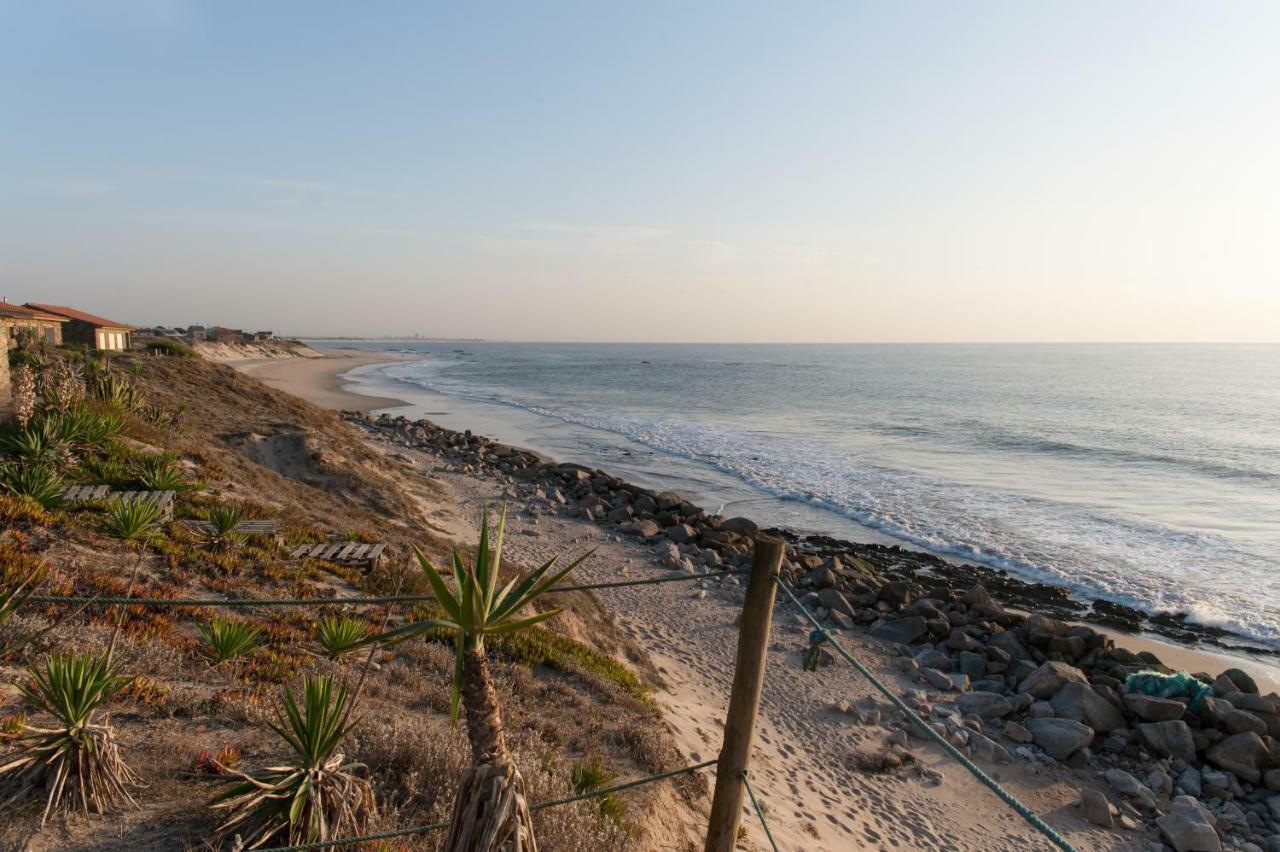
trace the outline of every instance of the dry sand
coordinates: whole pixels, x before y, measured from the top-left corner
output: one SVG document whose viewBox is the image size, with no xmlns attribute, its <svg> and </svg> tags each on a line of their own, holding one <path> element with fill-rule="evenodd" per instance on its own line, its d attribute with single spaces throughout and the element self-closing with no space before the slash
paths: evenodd
<svg viewBox="0 0 1280 852">
<path fill-rule="evenodd" d="M 918 849 L 995 851 L 1053 848 L 1002 802 L 930 742 L 912 740 L 920 764 L 884 774 L 871 774 L 849 766 L 849 755 L 882 748 L 890 732 L 877 725 L 860 725 L 833 705 L 879 694 L 843 661 L 813 674 L 800 670 L 809 629 L 790 608 L 780 604 L 776 611 L 751 777 L 780 847 L 785 850 Z M 648 649 L 665 682 L 656 697 L 689 762 L 713 758 L 718 751 L 733 666 L 742 589 L 732 582 L 700 580 L 600 591 L 600 597 L 627 633 Z M 596 555 L 576 573 L 583 582 L 667 575 L 661 547 L 617 535 L 587 521 L 555 516 L 529 517 L 507 483 L 466 473 L 432 455 L 370 441 L 380 451 L 411 455 L 448 493 L 435 513 L 442 526 L 460 540 L 473 536 L 482 506 L 506 500 L 512 506 L 507 551 L 520 564 L 537 564 L 553 555 L 598 547 Z M 1144 834 L 1105 830 L 1084 822 L 1076 806 L 1081 786 L 1102 786 L 1092 772 L 1039 764 L 1016 756 L 1012 764 L 982 766 L 1081 850 L 1138 850 L 1146 847 Z M 318 361 L 235 365 L 280 388 L 326 406 L 356 410 L 377 409 L 395 401 L 359 397 L 344 389 L 340 374 L 379 357 L 361 352 Z M 842 638 L 847 648 L 901 694 L 917 687 L 894 669 L 890 648 L 855 632 Z M 1221 660 L 1180 647 L 1177 662 L 1188 667 L 1219 670 Z M 753 813 L 743 813 L 748 849 L 768 849 L 767 842 Z M 682 827 L 693 847 L 700 847 L 704 824 Z M 1163 655 L 1165 643 L 1138 643 Z M 989 730 L 1010 752 L 1016 745 Z"/>
<path fill-rule="evenodd" d="M 366 412 L 406 405 L 403 400 L 354 393 L 346 389 L 352 384 L 342 378 L 343 374 L 362 366 L 398 360 L 393 355 L 352 349 L 317 350 L 321 357 L 225 359 L 225 363 L 269 385 L 330 409 Z"/>
</svg>

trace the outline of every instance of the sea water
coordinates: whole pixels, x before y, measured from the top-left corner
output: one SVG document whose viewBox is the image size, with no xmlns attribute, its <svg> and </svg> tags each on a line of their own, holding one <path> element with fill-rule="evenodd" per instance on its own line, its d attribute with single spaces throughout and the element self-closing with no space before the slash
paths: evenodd
<svg viewBox="0 0 1280 852">
<path fill-rule="evenodd" d="M 1067 587 L 1085 598 L 1103 598 L 1151 612 L 1180 612 L 1197 622 L 1221 627 L 1250 642 L 1280 649 L 1280 347 L 1233 345 L 692 345 L 378 342 L 361 347 L 399 351 L 407 360 L 361 371 L 376 391 L 413 401 L 415 412 L 452 428 L 473 428 L 565 460 L 582 461 L 641 483 L 691 492 L 707 508 L 846 537 L 899 542 Z"/>
</svg>

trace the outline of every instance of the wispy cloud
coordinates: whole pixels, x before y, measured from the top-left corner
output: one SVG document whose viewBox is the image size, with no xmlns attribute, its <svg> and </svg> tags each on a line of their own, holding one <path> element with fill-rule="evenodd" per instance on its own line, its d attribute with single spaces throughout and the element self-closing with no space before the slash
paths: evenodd
<svg viewBox="0 0 1280 852">
<path fill-rule="evenodd" d="M 61 198 L 78 199 L 106 196 L 118 190 L 118 184 L 112 181 L 98 179 L 64 177 L 27 180 L 25 184 L 39 193 Z"/>
</svg>

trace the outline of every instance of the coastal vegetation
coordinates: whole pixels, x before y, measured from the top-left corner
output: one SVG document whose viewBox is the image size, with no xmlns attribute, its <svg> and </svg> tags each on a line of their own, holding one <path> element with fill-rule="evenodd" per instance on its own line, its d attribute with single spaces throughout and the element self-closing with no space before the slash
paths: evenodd
<svg viewBox="0 0 1280 852">
<path fill-rule="evenodd" d="M 474 768 L 468 737 L 454 730 L 468 703 L 451 697 L 455 666 L 429 629 L 388 646 L 372 636 L 426 618 L 427 610 L 400 611 L 395 607 L 206 607 L 178 599 L 420 594 L 429 589 L 426 572 L 397 564 L 417 546 L 423 560 L 456 547 L 417 519 L 433 484 L 391 465 L 340 419 L 203 359 L 116 355 L 108 362 L 49 347 L 19 355 L 34 392 L 23 421 L 0 426 L 0 810 L 0 843 L 90 850 L 104 845 L 95 818 L 111 813 L 125 825 L 158 825 L 147 843 L 228 848 L 237 833 L 248 844 L 332 838 L 441 820 L 466 793 L 460 783 Z M 575 789 L 573 770 L 590 748 L 619 772 L 670 768 L 679 759 L 646 697 L 645 679 L 613 656 L 624 643 L 585 594 L 574 593 L 563 610 L 509 617 L 505 624 L 528 628 L 490 636 L 487 688 L 503 707 L 503 740 L 511 767 L 519 763 L 531 802 L 563 797 Z M 609 815 L 590 804 L 531 815 L 524 825 L 550 848 L 619 848 L 643 823 L 653 797 L 641 791 Z M 327 540 L 385 541 L 394 557 L 363 568 L 287 556 L 292 547 Z M 156 501 L 113 497 L 116 492 L 175 492 L 171 520 Z M 271 519 L 276 535 L 242 535 L 238 528 L 245 519 Z M 104 497 L 85 500 L 63 498 L 72 486 L 105 486 Z M 32 594 L 77 596 L 77 604 L 35 604 Z M 539 585 L 547 575 L 513 569 L 509 581 Z M 123 596 L 138 603 L 119 607 L 94 602 Z M 301 456 L 275 454 L 285 445 L 305 447 Z M 90 820 L 63 820 L 72 811 L 88 812 Z M 533 603 L 531 585 L 514 602 Z"/>
</svg>

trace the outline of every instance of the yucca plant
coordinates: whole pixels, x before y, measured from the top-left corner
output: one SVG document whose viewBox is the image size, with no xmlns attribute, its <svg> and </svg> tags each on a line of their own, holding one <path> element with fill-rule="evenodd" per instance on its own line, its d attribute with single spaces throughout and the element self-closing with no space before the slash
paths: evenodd
<svg viewBox="0 0 1280 852">
<path fill-rule="evenodd" d="M 293 751 L 287 765 L 269 767 L 255 773 L 241 772 L 219 765 L 220 770 L 238 779 L 214 799 L 213 808 L 229 810 L 229 816 L 219 827 L 219 832 L 237 829 L 249 849 L 258 848 L 283 832 L 282 843 L 292 844 L 320 842 L 362 833 L 377 812 L 372 785 L 356 774 L 364 766 L 347 761 L 338 748 L 356 723 L 351 718 L 355 699 L 345 683 L 336 685 L 331 677 L 306 675 L 300 707 L 292 690 L 285 688 L 276 721 L 269 724 Z"/>
<path fill-rule="evenodd" d="M 114 732 L 110 726 L 94 720 L 95 712 L 126 688 L 133 678 L 121 675 L 119 664 L 112 662 L 109 650 L 101 655 L 53 654 L 41 669 L 32 665 L 30 683 L 17 685 L 27 702 L 54 718 L 53 726 L 45 728 L 26 723 L 16 751 L 0 759 L 0 810 L 41 788 L 47 792 L 42 825 L 57 806 L 102 814 L 122 805 L 137 806 L 129 790 L 140 785 L 140 778 L 122 761 Z"/>
<path fill-rule="evenodd" d="M 146 541 L 152 538 L 158 533 L 162 510 L 158 504 L 149 500 L 137 499 L 128 500 L 117 498 L 109 500 L 103 524 L 105 529 L 109 534 L 127 541 Z"/>
<path fill-rule="evenodd" d="M 252 623 L 215 617 L 208 622 L 197 626 L 197 631 L 205 643 L 201 652 L 214 666 L 247 655 L 263 644 L 263 634 L 261 629 Z"/>
<path fill-rule="evenodd" d="M 87 387 L 90 396 L 117 410 L 133 412 L 138 410 L 145 402 L 142 394 L 135 384 L 125 376 L 113 370 L 108 369 L 92 371 L 88 378 Z"/>
<path fill-rule="evenodd" d="M 19 461 L 0 465 L 0 492 L 31 498 L 43 508 L 49 510 L 57 508 L 62 502 L 65 486 L 61 476 L 52 466 L 26 461 Z"/>
<path fill-rule="evenodd" d="M 57 418 L 34 417 L 22 427 L 6 430 L 0 437 L 0 450 L 25 462 L 62 469 L 71 466 L 75 459 L 73 446 L 59 433 Z"/>
<path fill-rule="evenodd" d="M 238 529 L 244 517 L 244 511 L 238 506 L 214 506 L 209 510 L 207 519 L 211 527 L 203 532 L 202 536 L 205 546 L 216 551 L 224 551 L 232 549 L 244 543 L 247 536 Z"/>
<path fill-rule="evenodd" d="M 528 613 L 530 606 L 591 555 L 591 550 L 562 569 L 552 572 L 560 557 L 553 558 L 522 578 L 516 577 L 499 588 L 499 573 L 506 516 L 505 508 L 498 524 L 494 546 L 490 551 L 489 518 L 487 508 L 482 518 L 480 536 L 473 564 L 468 567 L 457 550 L 452 555 L 453 589 L 446 584 L 441 573 L 417 547 L 414 554 L 445 617 L 414 622 L 384 634 L 379 639 L 392 640 L 443 629 L 455 636 L 455 669 L 450 717 L 456 725 L 460 700 L 464 706 L 473 764 L 461 781 L 444 850 L 455 852 L 536 849 L 531 818 L 525 797 L 523 779 L 512 762 L 485 649 L 485 637 L 511 633 L 553 617 L 559 610 Z"/>
<path fill-rule="evenodd" d="M 315 634 L 317 641 L 330 659 L 340 659 L 358 650 L 366 644 L 366 638 L 369 632 L 368 622 L 358 617 L 343 615 L 321 616 L 317 621 Z"/>
<path fill-rule="evenodd" d="M 180 470 L 175 456 L 167 453 L 145 457 L 140 463 L 137 481 L 145 489 L 155 491 L 185 491 L 195 487 L 195 483 Z"/>
</svg>

